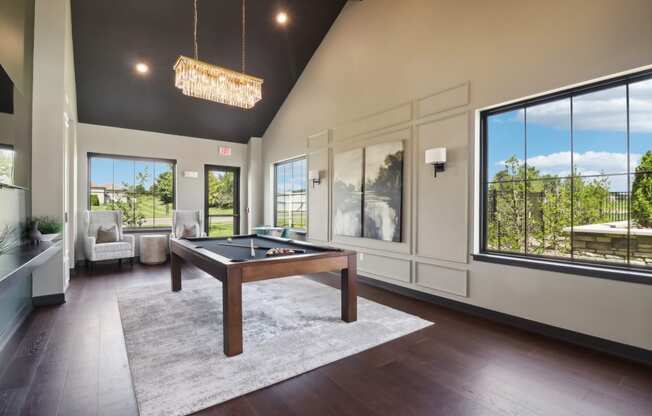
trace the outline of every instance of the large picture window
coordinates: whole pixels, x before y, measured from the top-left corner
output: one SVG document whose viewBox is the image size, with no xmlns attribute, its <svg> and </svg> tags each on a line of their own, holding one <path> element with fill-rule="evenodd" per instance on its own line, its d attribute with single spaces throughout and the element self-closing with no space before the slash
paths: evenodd
<svg viewBox="0 0 652 416">
<path fill-rule="evenodd" d="M 175 201 L 175 161 L 167 160 L 92 154 L 88 154 L 89 178 L 88 203 L 89 209 L 94 211 L 105 210 L 118 210 L 122 212 L 122 220 L 127 229 L 172 228 L 172 213 Z"/>
<path fill-rule="evenodd" d="M 307 217 L 307 162 L 305 157 L 303 157 L 278 163 L 274 165 L 275 188 L 274 199 L 275 226 L 282 227 L 305 230 Z"/>
<path fill-rule="evenodd" d="M 564 262 L 597 264 L 621 268 L 650 268 L 652 264 L 652 73 L 645 72 L 481 112 L 482 176 L 482 252 L 515 257 L 533 257 Z"/>
</svg>

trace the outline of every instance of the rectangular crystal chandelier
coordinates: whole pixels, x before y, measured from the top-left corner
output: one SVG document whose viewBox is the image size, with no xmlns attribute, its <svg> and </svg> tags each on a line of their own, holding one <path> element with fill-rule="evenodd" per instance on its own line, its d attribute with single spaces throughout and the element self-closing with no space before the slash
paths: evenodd
<svg viewBox="0 0 652 416">
<path fill-rule="evenodd" d="M 184 56 L 179 56 L 174 66 L 175 76 L 175 85 L 185 95 L 247 109 L 254 107 L 256 103 L 262 99 L 262 89 L 263 79 L 258 78 L 239 72 L 227 69 Z"/>
</svg>

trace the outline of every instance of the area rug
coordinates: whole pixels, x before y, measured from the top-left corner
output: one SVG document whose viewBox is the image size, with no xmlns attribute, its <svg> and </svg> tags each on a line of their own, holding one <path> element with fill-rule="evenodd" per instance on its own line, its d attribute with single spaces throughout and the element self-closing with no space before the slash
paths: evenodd
<svg viewBox="0 0 652 416">
<path fill-rule="evenodd" d="M 244 354 L 229 358 L 223 355 L 221 286 L 218 280 L 207 278 L 184 281 L 182 292 L 171 292 L 168 283 L 127 289 L 118 293 L 118 301 L 133 382 L 141 416 L 164 415 L 186 415 L 295 376 L 426 327 L 433 324 L 412 315 L 358 297 L 358 322 L 348 324 L 340 320 L 340 291 L 308 279 L 294 277 L 247 284 L 243 285 Z"/>
</svg>

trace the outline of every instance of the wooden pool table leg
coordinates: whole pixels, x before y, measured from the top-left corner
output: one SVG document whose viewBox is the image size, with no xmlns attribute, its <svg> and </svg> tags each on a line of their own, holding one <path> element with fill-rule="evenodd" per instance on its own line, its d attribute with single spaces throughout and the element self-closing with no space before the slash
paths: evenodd
<svg viewBox="0 0 652 416">
<path fill-rule="evenodd" d="M 346 322 L 355 322 L 357 319 L 357 277 L 356 254 L 348 256 L 348 261 L 347 268 L 341 270 L 341 319 Z"/>
<path fill-rule="evenodd" d="M 240 269 L 235 269 L 229 271 L 226 279 L 222 282 L 223 298 L 223 330 L 224 352 L 226 356 L 234 356 L 243 352 L 242 299 L 242 273 Z"/>
<path fill-rule="evenodd" d="M 182 287 L 181 278 L 181 270 L 182 260 L 176 253 L 170 252 L 171 262 L 171 287 L 172 291 L 180 291 Z"/>
</svg>

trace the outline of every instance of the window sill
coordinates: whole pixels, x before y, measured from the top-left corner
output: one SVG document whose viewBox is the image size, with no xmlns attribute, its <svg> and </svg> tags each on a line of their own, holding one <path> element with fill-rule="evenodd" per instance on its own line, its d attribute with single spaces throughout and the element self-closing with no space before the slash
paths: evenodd
<svg viewBox="0 0 652 416">
<path fill-rule="evenodd" d="M 139 228 L 131 229 L 125 228 L 122 232 L 129 234 L 153 233 L 166 234 L 168 234 L 172 232 L 172 228 Z"/>
<path fill-rule="evenodd" d="M 636 283 L 652 285 L 652 270 L 648 271 L 641 269 L 583 263 L 573 263 L 556 260 L 548 260 L 531 258 L 515 255 L 484 253 L 472 254 L 474 261 L 486 262 L 556 272 L 622 281 Z"/>
</svg>

